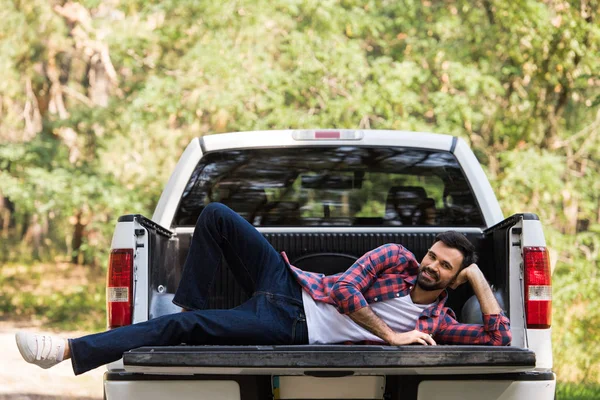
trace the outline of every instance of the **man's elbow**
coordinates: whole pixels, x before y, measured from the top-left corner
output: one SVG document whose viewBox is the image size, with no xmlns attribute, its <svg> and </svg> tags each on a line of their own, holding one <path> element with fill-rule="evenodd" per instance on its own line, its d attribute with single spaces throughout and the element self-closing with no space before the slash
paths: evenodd
<svg viewBox="0 0 600 400">
<path fill-rule="evenodd" d="M 344 292 L 339 283 L 335 283 L 332 287 L 329 293 L 329 297 L 331 301 L 337 304 L 344 299 Z"/>
<path fill-rule="evenodd" d="M 329 297 L 332 303 L 333 303 L 340 313 L 345 314 L 349 313 L 348 309 L 347 300 L 348 296 L 344 292 L 344 291 L 337 282 L 332 288 L 329 294 Z"/>
<path fill-rule="evenodd" d="M 512 340 L 512 335 L 509 327 L 503 332 L 501 340 L 501 346 L 507 346 L 511 344 Z"/>
<path fill-rule="evenodd" d="M 359 291 L 350 285 L 344 283 L 340 284 L 339 282 L 333 286 L 329 296 L 330 300 L 341 314 L 347 315 L 357 311 L 362 308 L 368 305 L 366 301 L 362 296 Z"/>
<path fill-rule="evenodd" d="M 489 341 L 485 344 L 496 346 L 507 346 L 511 344 L 512 338 L 509 319 L 502 313 L 499 315 L 484 315 L 484 328 L 487 332 Z"/>
<path fill-rule="evenodd" d="M 489 344 L 495 346 L 507 346 L 511 344 L 512 339 L 512 335 L 509 327 L 502 326 L 499 330 L 495 331 L 493 335 Z"/>
</svg>

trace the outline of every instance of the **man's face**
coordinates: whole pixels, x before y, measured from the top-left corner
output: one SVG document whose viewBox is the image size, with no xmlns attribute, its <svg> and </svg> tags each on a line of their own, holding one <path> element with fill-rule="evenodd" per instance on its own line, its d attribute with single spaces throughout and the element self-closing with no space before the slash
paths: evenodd
<svg viewBox="0 0 600 400">
<path fill-rule="evenodd" d="M 460 266 L 463 260 L 463 255 L 459 250 L 446 246 L 443 242 L 438 241 L 430 248 L 421 263 L 417 279 L 417 285 L 422 289 L 429 291 L 443 289 L 450 285 L 456 277 L 460 269 Z"/>
</svg>

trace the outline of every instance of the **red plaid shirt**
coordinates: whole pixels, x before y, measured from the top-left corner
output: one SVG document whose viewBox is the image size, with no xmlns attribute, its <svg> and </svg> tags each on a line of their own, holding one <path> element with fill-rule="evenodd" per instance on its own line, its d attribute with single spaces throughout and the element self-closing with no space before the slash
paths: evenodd
<svg viewBox="0 0 600 400">
<path fill-rule="evenodd" d="M 402 246 L 397 244 L 386 244 L 365 254 L 359 259 L 345 272 L 327 276 L 321 274 L 303 271 L 291 265 L 285 253 L 281 253 L 299 283 L 315 300 L 334 305 L 343 314 L 352 313 L 372 303 L 408 295 L 416 282 L 419 265 L 413 254 Z M 415 329 L 432 335 L 435 341 L 442 344 L 454 344 L 471 345 L 475 344 L 492 345 L 508 345 L 511 341 L 509 319 L 502 313 L 483 316 L 483 325 L 459 323 L 453 311 L 444 305 L 447 298 L 447 292 L 443 290 L 437 302 L 422 312 L 417 321 Z"/>
</svg>

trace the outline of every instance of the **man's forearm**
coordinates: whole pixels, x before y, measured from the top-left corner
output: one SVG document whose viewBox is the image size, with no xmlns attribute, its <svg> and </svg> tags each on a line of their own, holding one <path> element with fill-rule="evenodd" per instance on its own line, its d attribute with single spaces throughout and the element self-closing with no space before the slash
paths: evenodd
<svg viewBox="0 0 600 400">
<path fill-rule="evenodd" d="M 483 314 L 499 314 L 502 310 L 497 301 L 485 277 L 478 267 L 469 272 L 468 279 L 470 284 L 480 304 L 481 310 Z"/>
<path fill-rule="evenodd" d="M 352 320 L 362 327 L 379 337 L 386 342 L 390 343 L 391 339 L 394 335 L 394 331 L 378 316 L 373 311 L 369 306 L 360 309 L 348 315 Z"/>
</svg>

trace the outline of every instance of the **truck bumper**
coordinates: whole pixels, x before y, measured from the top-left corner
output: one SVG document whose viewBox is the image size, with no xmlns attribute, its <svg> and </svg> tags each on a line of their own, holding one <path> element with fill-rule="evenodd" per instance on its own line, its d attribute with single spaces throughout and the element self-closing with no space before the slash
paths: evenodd
<svg viewBox="0 0 600 400">
<path fill-rule="evenodd" d="M 321 377 L 310 376 L 304 377 L 298 376 L 288 380 L 277 380 L 270 376 L 260 375 L 157 375 L 107 372 L 104 376 L 104 391 L 106 400 L 163 400 L 167 398 L 221 400 L 255 400 L 268 398 L 279 399 L 304 398 L 327 399 L 357 398 L 349 394 L 347 390 L 353 378 L 362 379 L 360 385 L 364 387 L 364 379 L 370 376 Z M 549 400 L 554 399 L 556 381 L 553 372 L 481 375 L 433 375 L 429 376 L 417 375 L 371 376 L 374 384 L 371 396 L 365 397 L 365 393 L 360 393 L 361 399 L 418 400 L 430 399 L 451 400 L 491 399 L 502 400 L 524 399 Z M 274 382 L 289 382 L 287 387 L 274 387 Z M 380 387 L 379 382 L 384 382 L 384 387 Z M 323 390 L 317 389 L 322 384 Z"/>
<path fill-rule="evenodd" d="M 240 400 L 240 388 L 236 381 L 172 381 L 146 380 L 144 381 L 104 381 L 104 387 L 105 399 L 110 400 L 116 399 L 143 400 L 188 399 Z"/>
<path fill-rule="evenodd" d="M 530 399 L 540 399 L 549 400 L 554 399 L 556 380 L 536 381 L 488 381 L 484 380 L 446 381 L 428 381 L 421 382 L 418 389 L 417 400 L 427 399 L 434 400 L 438 399 L 451 400 L 463 400 L 488 399 L 507 400 Z"/>
</svg>

